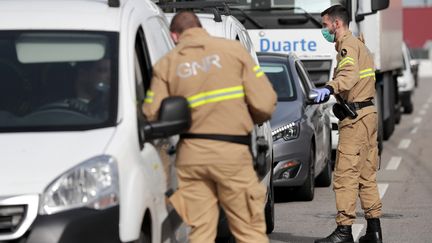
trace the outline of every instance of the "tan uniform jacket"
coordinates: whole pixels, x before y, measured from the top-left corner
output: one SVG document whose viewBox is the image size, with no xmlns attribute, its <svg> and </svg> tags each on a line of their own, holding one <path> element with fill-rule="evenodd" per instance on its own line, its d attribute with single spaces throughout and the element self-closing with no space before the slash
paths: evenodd
<svg viewBox="0 0 432 243">
<path fill-rule="evenodd" d="M 361 40 L 353 36 L 351 32 L 347 31 L 345 35 L 337 41 L 336 45 L 337 57 L 337 66 L 335 70 L 333 80 L 332 80 L 326 84 L 333 89 L 334 94 L 338 94 L 345 100 L 349 102 L 361 102 L 373 99 L 375 95 L 375 73 L 373 56 Z M 355 119 L 345 119 L 341 122 L 340 126 L 353 123 L 370 113 L 376 112 L 375 106 L 370 106 L 357 111 L 358 117 Z"/>
<path fill-rule="evenodd" d="M 181 96 L 186 97 L 192 110 L 192 125 L 188 133 L 202 133 L 236 135 L 246 135 L 252 130 L 254 123 L 262 123 L 270 118 L 276 104 L 276 95 L 270 83 L 259 66 L 256 65 L 250 55 L 239 42 L 212 37 L 202 28 L 191 28 L 182 33 L 177 46 L 159 61 L 155 64 L 150 89 L 147 94 L 143 110 L 146 116 L 151 120 L 156 119 L 161 101 L 168 96 Z M 212 140 L 198 139 L 185 139 L 180 142 L 177 157 L 177 164 L 185 165 L 189 164 L 236 163 L 251 163 L 251 157 L 248 146 Z"/>
</svg>

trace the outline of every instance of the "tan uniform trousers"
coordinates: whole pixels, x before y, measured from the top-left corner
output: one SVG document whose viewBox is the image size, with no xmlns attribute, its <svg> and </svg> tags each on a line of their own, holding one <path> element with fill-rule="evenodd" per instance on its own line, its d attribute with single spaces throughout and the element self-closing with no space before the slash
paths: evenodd
<svg viewBox="0 0 432 243">
<path fill-rule="evenodd" d="M 337 225 L 352 225 L 356 215 L 356 205 L 357 197 L 360 196 L 361 205 L 365 214 L 365 218 L 376 218 L 381 216 L 381 210 L 382 206 L 376 182 L 376 174 L 378 162 L 377 133 L 377 113 L 370 113 L 353 124 L 347 125 L 340 128 L 338 150 L 335 167 L 334 176 L 334 189 L 336 197 L 336 207 L 338 212 L 336 218 Z"/>
<path fill-rule="evenodd" d="M 264 186 L 260 184 L 251 164 L 213 164 L 209 165 L 191 165 L 177 166 L 177 173 L 179 181 L 179 190 L 169 199 L 181 217 L 191 228 L 189 239 L 191 243 L 201 243 L 214 242 L 217 234 L 217 226 L 219 215 L 219 203 L 225 211 L 228 221 L 230 230 L 236 239 L 236 243 L 265 243 L 269 242 L 268 238 L 265 232 L 266 228 L 264 214 L 264 206 L 266 191 Z"/>
</svg>

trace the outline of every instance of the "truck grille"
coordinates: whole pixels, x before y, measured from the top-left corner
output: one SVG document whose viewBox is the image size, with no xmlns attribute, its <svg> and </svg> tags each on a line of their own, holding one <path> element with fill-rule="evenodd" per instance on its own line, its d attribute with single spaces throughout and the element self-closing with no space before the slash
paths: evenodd
<svg viewBox="0 0 432 243">
<path fill-rule="evenodd" d="M 26 211 L 26 207 L 25 205 L 21 205 L 1 206 L 0 204 L 0 234 L 6 234 L 13 233 L 16 231 L 23 221 L 25 217 Z"/>
<path fill-rule="evenodd" d="M 318 87 L 322 86 L 330 80 L 330 75 L 332 63 L 332 60 L 302 60 L 303 63 L 310 76 L 310 80 Z"/>
</svg>

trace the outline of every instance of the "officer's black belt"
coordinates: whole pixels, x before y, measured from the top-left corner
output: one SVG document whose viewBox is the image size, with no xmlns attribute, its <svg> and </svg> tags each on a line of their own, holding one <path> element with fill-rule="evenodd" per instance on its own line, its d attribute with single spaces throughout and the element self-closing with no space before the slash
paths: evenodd
<svg viewBox="0 0 432 243">
<path fill-rule="evenodd" d="M 189 133 L 185 133 L 180 135 L 181 140 L 182 139 L 205 139 L 221 141 L 234 143 L 251 146 L 251 135 L 234 135 L 214 134 L 201 134 Z"/>
<path fill-rule="evenodd" d="M 354 110 L 359 110 L 366 107 L 370 106 L 374 106 L 374 104 L 372 100 L 368 100 L 368 101 L 361 102 L 357 102 L 349 103 L 350 106 L 354 108 L 356 109 Z"/>
</svg>

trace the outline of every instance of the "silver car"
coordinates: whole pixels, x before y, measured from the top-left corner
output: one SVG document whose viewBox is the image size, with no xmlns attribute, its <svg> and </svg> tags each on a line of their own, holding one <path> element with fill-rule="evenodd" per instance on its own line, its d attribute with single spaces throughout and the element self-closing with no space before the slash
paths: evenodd
<svg viewBox="0 0 432 243">
<path fill-rule="evenodd" d="M 314 93 L 311 89 L 315 87 L 310 80 L 308 74 L 300 60 L 293 54 L 258 53 L 259 61 L 262 69 L 270 80 L 278 96 L 277 106 L 271 120 L 274 159 L 273 170 L 273 183 L 275 187 L 296 188 L 296 195 L 303 200 L 312 200 L 314 196 L 315 183 L 320 186 L 329 186 L 331 182 L 332 170 L 330 163 L 331 159 L 331 132 L 330 119 L 324 109 L 324 105 L 313 103 Z"/>
</svg>

